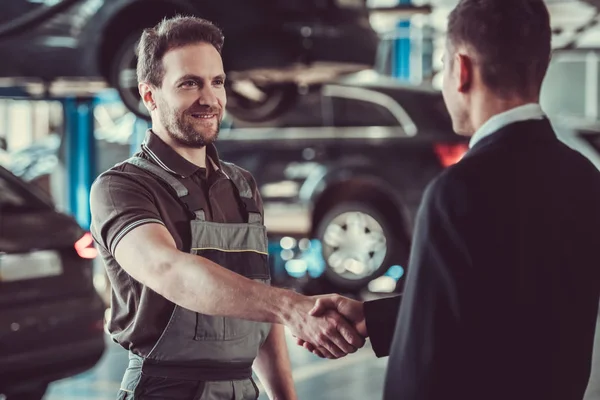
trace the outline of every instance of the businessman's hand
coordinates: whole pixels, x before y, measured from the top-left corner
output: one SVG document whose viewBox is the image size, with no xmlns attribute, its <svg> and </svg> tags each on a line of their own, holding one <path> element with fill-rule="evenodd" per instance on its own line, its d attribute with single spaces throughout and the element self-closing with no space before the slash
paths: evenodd
<svg viewBox="0 0 600 400">
<path fill-rule="evenodd" d="M 356 328 L 333 308 L 328 309 L 326 301 L 321 307 L 320 297 L 309 297 L 298 295 L 284 323 L 295 337 L 313 348 L 322 349 L 321 357 L 335 359 L 353 353 L 365 343 L 364 335 L 357 332 Z"/>
<path fill-rule="evenodd" d="M 367 337 L 368 335 L 364 313 L 364 309 L 363 302 L 358 301 L 334 294 L 333 295 L 319 296 L 314 307 L 310 312 L 310 315 L 319 316 L 334 310 L 344 317 L 349 321 L 353 323 L 355 330 L 363 337 Z M 322 346 L 317 346 L 298 338 L 297 343 L 318 356 L 324 358 L 332 358 L 332 354 L 328 350 Z"/>
<path fill-rule="evenodd" d="M 330 310 L 334 310 L 343 316 L 354 324 L 357 331 L 359 333 L 364 337 L 368 337 L 368 335 L 364 313 L 364 307 L 363 302 L 355 300 L 335 294 L 322 296 L 318 297 L 315 305 L 309 314 L 317 317 Z"/>
</svg>

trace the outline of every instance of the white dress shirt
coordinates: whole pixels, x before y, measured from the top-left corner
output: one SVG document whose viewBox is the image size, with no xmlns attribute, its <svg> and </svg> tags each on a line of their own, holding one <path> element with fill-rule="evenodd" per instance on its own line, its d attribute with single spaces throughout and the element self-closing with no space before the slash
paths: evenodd
<svg viewBox="0 0 600 400">
<path fill-rule="evenodd" d="M 545 118 L 546 116 L 539 104 L 535 103 L 530 103 L 509 110 L 505 112 L 496 115 L 492 117 L 481 126 L 470 139 L 469 146 L 471 148 L 482 139 L 498 131 L 502 128 L 513 123 L 528 120 L 540 120 Z"/>
</svg>

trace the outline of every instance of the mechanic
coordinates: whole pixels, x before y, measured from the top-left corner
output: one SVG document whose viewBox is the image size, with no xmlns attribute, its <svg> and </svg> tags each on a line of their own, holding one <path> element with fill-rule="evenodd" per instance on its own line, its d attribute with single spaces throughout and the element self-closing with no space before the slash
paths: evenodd
<svg viewBox="0 0 600 400">
<path fill-rule="evenodd" d="M 154 28 L 145 30 L 139 43 L 137 77 L 143 102 L 151 114 L 153 128 L 148 131 L 140 152 L 101 175 L 94 183 L 91 194 L 92 232 L 104 261 L 112 287 L 111 314 L 108 328 L 114 340 L 129 351 L 129 365 L 123 377 L 118 399 L 203 399 L 256 399 L 259 394 L 252 376 L 252 366 L 271 399 L 296 399 L 283 325 L 287 325 L 293 335 L 328 349 L 334 358 L 356 351 L 365 341 L 344 318 L 332 310 L 321 318 L 308 315 L 316 299 L 270 286 L 266 229 L 264 225 L 261 199 L 254 179 L 247 171 L 219 159 L 215 145 L 226 104 L 224 69 L 220 53 L 224 42 L 222 32 L 210 22 L 199 18 L 177 17 L 164 20 Z"/>
</svg>

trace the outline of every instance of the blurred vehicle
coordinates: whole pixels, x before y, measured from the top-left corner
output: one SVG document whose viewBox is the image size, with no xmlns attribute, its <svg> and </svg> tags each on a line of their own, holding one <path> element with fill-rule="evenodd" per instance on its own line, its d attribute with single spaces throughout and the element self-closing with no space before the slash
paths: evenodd
<svg viewBox="0 0 600 400">
<path fill-rule="evenodd" d="M 266 224 L 271 237 L 281 237 L 281 244 L 271 255 L 279 251 L 287 272 L 294 276 L 310 275 L 326 281 L 330 290 L 355 292 L 365 288 L 375 279 L 393 268 L 398 279 L 403 274 L 397 272 L 407 266 L 414 219 L 426 185 L 445 168 L 460 160 L 468 148 L 468 139 L 455 134 L 440 92 L 426 87 L 416 87 L 378 75 L 372 71 L 364 71 L 311 89 L 298 100 L 296 107 L 278 118 L 260 126 L 234 121 L 230 129 L 223 129 L 217 144 L 221 157 L 251 171 L 259 186 L 264 202 Z M 314 264 L 319 262 L 315 252 L 324 261 L 321 272 Z M 309 256 L 291 254 L 296 247 Z"/>
<path fill-rule="evenodd" d="M 59 164 L 59 152 L 61 144 L 61 139 L 59 135 L 55 134 L 50 134 L 43 139 L 36 141 L 36 143 L 18 151 L 10 153 L 6 152 L 6 161 L 0 160 L 0 164 L 18 177 L 27 182 L 31 182 L 43 176 L 50 175 Z"/>
<path fill-rule="evenodd" d="M 0 166 L 0 393 L 10 400 L 41 400 L 50 382 L 77 374 L 93 367 L 102 355 L 105 347 L 103 325 L 105 307 L 93 285 L 92 278 L 92 263 L 97 254 L 90 234 L 81 229 L 74 219 L 55 210 L 53 204 L 41 190 L 17 177 Z"/>
<path fill-rule="evenodd" d="M 47 83 L 59 78 L 104 79 L 117 89 L 127 107 L 139 116 L 147 117 L 147 112 L 139 97 L 135 72 L 136 60 L 134 49 L 143 29 L 153 26 L 163 18 L 179 14 L 199 16 L 215 22 L 224 32 L 226 38 L 223 54 L 229 85 L 229 110 L 241 119 L 260 120 L 271 118 L 293 105 L 298 93 L 298 84 L 327 80 L 344 73 L 373 67 L 379 39 L 370 26 L 365 0 L 223 0 L 211 2 L 196 0 L 12 0 L 1 2 L 0 7 L 0 77 L 38 78 Z"/>
</svg>

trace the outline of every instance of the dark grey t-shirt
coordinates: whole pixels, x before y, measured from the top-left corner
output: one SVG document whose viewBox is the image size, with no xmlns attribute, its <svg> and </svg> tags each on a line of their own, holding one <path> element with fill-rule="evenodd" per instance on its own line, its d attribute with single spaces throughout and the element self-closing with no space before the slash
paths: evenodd
<svg viewBox="0 0 600 400">
<path fill-rule="evenodd" d="M 114 257 L 115 247 L 128 232 L 144 224 L 155 223 L 164 225 L 173 237 L 178 249 L 187 252 L 190 248 L 190 216 L 185 207 L 166 184 L 148 172 L 124 162 L 99 175 L 91 190 L 92 233 L 104 262 L 112 288 L 111 309 L 111 318 L 108 326 L 114 340 L 125 348 L 143 356 L 151 350 L 166 326 L 174 308 L 174 304 L 135 280 L 119 266 Z M 207 148 L 207 154 L 217 167 L 209 167 L 208 171 L 189 162 L 179 155 L 157 136 L 149 130 L 141 150 L 137 155 L 150 161 L 179 178 L 186 185 L 191 195 L 200 197 L 208 222 L 237 223 L 247 221 L 246 212 L 233 183 L 221 170 L 217 152 L 213 145 Z M 255 183 L 250 173 L 242 171 L 250 183 L 254 198 L 262 214 L 262 202 Z"/>
</svg>

